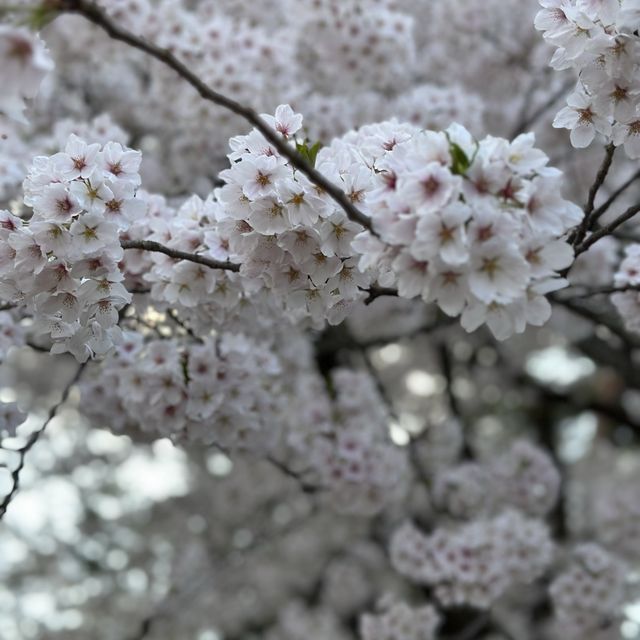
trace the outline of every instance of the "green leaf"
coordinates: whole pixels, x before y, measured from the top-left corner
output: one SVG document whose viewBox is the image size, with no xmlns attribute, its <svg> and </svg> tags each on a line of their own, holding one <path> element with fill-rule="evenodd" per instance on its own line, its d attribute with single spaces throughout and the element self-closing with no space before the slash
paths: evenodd
<svg viewBox="0 0 640 640">
<path fill-rule="evenodd" d="M 296 150 L 311 166 L 315 166 L 317 155 L 319 151 L 322 147 L 322 144 L 318 141 L 314 143 L 310 148 L 309 141 L 305 139 L 304 143 L 296 142 Z"/>
<path fill-rule="evenodd" d="M 450 141 L 450 151 L 452 158 L 452 173 L 459 175 L 466 173 L 472 163 L 462 148 L 456 143 Z"/>
</svg>

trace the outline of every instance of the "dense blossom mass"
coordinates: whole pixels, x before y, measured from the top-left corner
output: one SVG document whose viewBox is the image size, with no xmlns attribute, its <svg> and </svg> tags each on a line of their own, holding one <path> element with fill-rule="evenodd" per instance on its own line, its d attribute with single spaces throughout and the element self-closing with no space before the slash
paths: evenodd
<svg viewBox="0 0 640 640">
<path fill-rule="evenodd" d="M 640 0 L 280 0 L 34 0 L 0 3 L 0 521 L 1 573 L 0 618 L 3 640 L 73 640 L 125 638 L 216 640 L 631 640 L 640 637 L 638 578 L 640 519 L 640 237 L 636 221 L 640 212 Z"/>
<path fill-rule="evenodd" d="M 5 299 L 25 306 L 32 311 L 36 332 L 47 334 L 53 341 L 52 352 L 70 351 L 82 362 L 92 355 L 108 353 L 119 333 L 117 312 L 132 299 L 122 283 L 123 277 L 118 265 L 123 255 L 118 233 L 127 230 L 132 221 L 146 213 L 145 203 L 134 198 L 139 182 L 140 153 L 122 147 L 119 143 L 89 144 L 72 134 L 63 151 L 53 156 L 35 158 L 24 184 L 24 203 L 34 210 L 27 224 L 6 210 L 0 214 L 3 238 L 2 287 Z"/>
<path fill-rule="evenodd" d="M 536 27 L 544 32 L 544 37 L 557 48 L 551 61 L 553 68 L 557 70 L 571 68 L 578 70 L 579 78 L 575 91 L 567 98 L 567 106 L 559 112 L 553 126 L 571 129 L 571 143 L 578 148 L 589 146 L 598 135 L 624 148 L 630 158 L 640 158 L 640 86 L 637 81 L 640 64 L 640 13 L 637 0 L 541 0 L 542 9 L 536 17 Z"/>
<path fill-rule="evenodd" d="M 453 530 L 438 529 L 428 537 L 408 523 L 395 532 L 391 545 L 392 563 L 398 571 L 412 580 L 432 586 L 436 597 L 445 607 L 469 605 L 479 608 L 487 608 L 509 589 L 520 584 L 530 582 L 541 575 L 549 565 L 553 556 L 553 547 L 548 531 L 542 523 L 524 517 L 516 512 L 506 511 L 502 514 L 489 520 L 478 520 Z"/>
<path fill-rule="evenodd" d="M 477 143 L 465 128 L 455 125 L 440 134 L 393 121 L 368 125 L 320 150 L 316 158 L 317 168 L 342 186 L 347 196 L 371 218 L 372 232 L 364 231 L 283 159 L 258 132 L 232 139 L 231 168 L 221 173 L 227 184 L 216 193 L 222 207 L 221 227 L 229 234 L 231 249 L 246 275 L 261 277 L 268 287 L 280 292 L 293 315 L 308 315 L 316 321 L 340 322 L 372 283 L 397 287 L 399 296 L 434 301 L 448 316 L 462 315 L 462 326 L 471 331 L 486 322 L 500 340 L 523 331 L 527 324 L 542 325 L 548 320 L 551 310 L 543 295 L 567 284 L 556 275 L 573 261 L 573 250 L 561 237 L 583 217 L 580 209 L 561 197 L 559 171 L 547 167 L 547 155 L 533 147 L 533 136 L 520 136 L 512 143 L 492 137 Z M 302 118 L 285 105 L 277 110 L 274 125 L 288 139 L 302 127 Z"/>
</svg>

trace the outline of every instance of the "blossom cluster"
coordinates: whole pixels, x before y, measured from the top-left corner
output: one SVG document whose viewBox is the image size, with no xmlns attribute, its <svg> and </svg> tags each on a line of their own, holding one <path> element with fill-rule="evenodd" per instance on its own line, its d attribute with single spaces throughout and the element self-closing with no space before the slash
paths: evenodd
<svg viewBox="0 0 640 640">
<path fill-rule="evenodd" d="M 640 244 L 632 243 L 625 248 L 625 256 L 614 276 L 614 283 L 617 288 L 628 288 L 629 290 L 615 293 L 611 296 L 611 300 L 622 318 L 627 329 L 633 332 L 640 333 Z"/>
<path fill-rule="evenodd" d="M 539 0 L 542 7 L 535 20 L 536 27 L 544 33 L 544 38 L 556 48 L 550 65 L 557 70 L 572 68 L 578 72 L 579 78 L 575 91 L 567 98 L 567 106 L 558 113 L 554 122 L 554 127 L 570 129 L 571 144 L 579 148 L 589 146 L 598 134 L 618 146 L 623 145 L 628 157 L 635 159 L 640 158 L 640 85 L 637 79 L 640 66 L 640 38 L 637 31 L 640 26 L 640 8 L 636 0 Z"/>
<path fill-rule="evenodd" d="M 211 331 L 213 320 L 216 328 L 221 328 L 232 316 L 235 320 L 245 293 L 245 281 L 233 272 L 217 269 L 190 261 L 176 259 L 159 252 L 151 253 L 142 249 L 133 249 L 126 252 L 122 266 L 129 289 L 145 290 L 149 287 L 150 299 L 160 310 L 169 305 L 180 313 L 196 331 L 200 335 L 205 335 Z M 149 240 L 157 242 L 170 249 L 225 262 L 230 256 L 227 240 L 215 223 L 221 207 L 211 199 L 204 201 L 196 195 L 185 200 L 177 207 L 171 205 L 161 196 L 143 193 L 148 209 L 148 214 L 120 236 L 124 240 Z M 249 288 L 246 295 L 253 294 Z M 256 306 L 260 296 L 256 296 Z"/>
<path fill-rule="evenodd" d="M 311 467 L 319 475 L 319 483 L 327 492 L 329 501 L 334 508 L 344 513 L 372 514 L 401 499 L 407 488 L 408 474 L 408 463 L 406 452 L 391 441 L 388 433 L 390 416 L 371 377 L 365 373 L 346 369 L 336 369 L 332 374 L 333 385 L 337 393 L 333 407 L 334 420 L 317 430 L 317 434 L 307 439 L 307 452 L 302 455 L 308 457 Z"/>
<path fill-rule="evenodd" d="M 41 155 L 48 155 L 51 151 L 64 148 L 70 136 L 74 134 L 88 143 L 97 143 L 104 145 L 110 142 L 117 142 L 123 146 L 127 145 L 129 136 L 106 114 L 101 114 L 86 122 L 81 122 L 68 118 L 57 121 L 50 130 L 37 135 L 25 142 L 25 126 L 13 121 L 0 122 L 0 173 L 0 206 L 8 207 L 10 200 L 21 196 L 20 188 L 34 156 Z"/>
<path fill-rule="evenodd" d="M 218 91 L 262 110 L 272 111 L 284 99 L 308 116 L 308 136 L 326 142 L 354 127 L 395 116 L 417 124 L 441 129 L 458 120 L 479 134 L 483 127 L 484 104 L 469 87 L 451 86 L 447 73 L 430 74 L 418 60 L 447 54 L 430 42 L 421 44 L 427 50 L 419 59 L 416 44 L 421 34 L 412 15 L 420 12 L 414 7 L 375 0 L 340 2 L 326 2 L 273 0 L 266 11 L 258 11 L 245 3 L 220 3 L 135 0 L 111 0 L 102 6 L 118 24 L 172 51 L 200 77 Z M 148 68 L 148 60 L 111 42 L 79 17 L 64 15 L 51 25 L 46 37 L 68 79 L 86 94 L 87 106 L 65 92 L 54 95 L 46 110 L 65 113 L 72 111 L 91 118 L 93 104 L 100 104 L 145 143 L 145 184 L 166 194 L 194 191 L 203 196 L 211 187 L 213 177 L 225 161 L 219 150 L 241 125 L 239 118 L 213 105 L 203 103 L 197 94 L 187 89 L 176 91 L 176 75 L 159 67 Z M 206 169 L 201 158 L 208 158 Z M 175 99 L 165 100 L 170 92 Z"/>
<path fill-rule="evenodd" d="M 72 75 L 89 97 L 90 102 L 103 105 L 128 131 L 137 132 L 139 139 L 149 143 L 145 149 L 145 184 L 164 194 L 191 192 L 203 194 L 208 191 L 224 157 L 220 152 L 229 138 L 241 125 L 241 119 L 216 105 L 205 103 L 197 93 L 179 84 L 181 80 L 171 71 L 160 66 L 149 66 L 149 59 L 115 43 L 78 16 L 65 15 L 54 22 L 46 38 L 66 72 L 65 81 Z M 103 3 L 106 11 L 114 21 L 137 35 L 170 50 L 208 85 L 240 102 L 272 109 L 278 104 L 276 96 L 285 95 L 294 100 L 305 90 L 306 83 L 292 63 L 295 58 L 293 39 L 276 27 L 269 31 L 262 26 L 235 19 L 215 3 L 186 3 L 169 0 L 154 2 L 147 0 L 111 0 Z M 68 112 L 68 96 L 56 96 L 56 105 Z M 205 169 L 202 159 L 208 158 Z"/>
<path fill-rule="evenodd" d="M 351 201 L 369 216 L 374 230 L 366 232 L 293 167 L 257 131 L 232 139 L 231 167 L 220 174 L 227 183 L 215 193 L 223 208 L 217 225 L 228 238 L 232 256 L 243 265 L 241 272 L 278 295 L 293 318 L 310 317 L 317 324 L 327 319 L 331 323 L 339 323 L 375 280 L 384 287 L 396 286 L 400 297 L 431 300 L 450 316 L 461 316 L 462 326 L 470 332 L 485 322 L 500 340 L 524 331 L 528 324 L 543 325 L 550 316 L 550 306 L 544 295 L 567 284 L 557 273 L 571 264 L 574 252 L 562 236 L 582 218 L 581 209 L 561 197 L 560 172 L 547 166 L 548 157 L 533 146 L 533 135 L 522 135 L 512 142 L 490 137 L 477 143 L 463 127 L 453 125 L 445 132 L 421 131 L 412 125 L 389 121 L 348 133 L 317 152 L 316 168 L 341 187 Z M 285 104 L 266 120 L 292 144 L 302 125 L 302 117 Z"/>
<path fill-rule="evenodd" d="M 524 331 L 528 324 L 540 326 L 548 320 L 552 310 L 544 294 L 567 285 L 557 272 L 573 263 L 573 250 L 562 236 L 583 217 L 580 209 L 562 197 L 560 172 L 547 166 L 548 157 L 534 146 L 533 134 L 521 135 L 512 142 L 492 137 L 476 142 L 462 126 L 453 125 L 444 132 L 410 131 L 405 128 L 381 125 L 377 130 L 366 128 L 351 136 L 363 156 L 375 141 L 388 150 L 372 159 L 374 185 L 366 195 L 367 212 L 373 222 L 373 232 L 365 231 L 354 240 L 353 248 L 360 253 L 360 269 L 376 269 L 378 282 L 384 286 L 396 286 L 400 296 L 410 298 L 420 296 L 426 301 L 433 301 L 449 316 L 461 316 L 461 325 L 469 332 L 486 323 L 496 337 L 502 339 Z"/>
<path fill-rule="evenodd" d="M 247 136 L 239 136 L 231 140 L 230 167 L 219 174 L 226 184 L 215 193 L 222 207 L 216 229 L 229 238 L 230 257 L 242 265 L 240 274 L 258 282 L 255 288 L 265 287 L 281 299 L 293 319 L 308 317 L 319 326 L 327 319 L 333 324 L 341 322 L 354 303 L 365 298 L 371 279 L 358 269 L 350 243 L 362 227 L 348 219 L 329 197 L 293 168 L 255 129 Z M 363 202 L 366 190 L 371 185 L 371 170 L 354 162 L 348 157 L 338 166 L 340 159 L 326 147 L 317 154 L 317 166 L 326 175 L 337 178 L 352 202 Z M 302 124 L 302 116 L 295 114 L 288 105 L 282 105 L 267 120 L 285 139 L 293 141 Z"/>
<path fill-rule="evenodd" d="M 291 360 L 296 357 L 304 364 L 307 360 L 292 328 L 286 339 L 294 344 L 295 356 L 276 343 L 270 348 L 263 341 L 238 333 L 225 332 L 190 342 L 183 337 L 147 338 L 136 332 L 126 331 L 114 354 L 101 362 L 92 375 L 87 375 L 81 383 L 82 401 L 86 413 L 96 425 L 108 424 L 115 432 L 144 431 L 155 437 L 169 437 L 178 442 L 198 442 L 217 447 L 224 451 L 247 451 L 280 458 L 283 444 L 288 466 L 307 484 L 321 489 L 321 495 L 333 509 L 343 513 L 366 515 L 375 513 L 404 496 L 409 478 L 406 452 L 391 442 L 388 434 L 389 415 L 373 382 L 366 373 L 342 369 L 333 372 L 331 385 L 336 389 L 336 399 L 330 398 L 322 379 Z"/>
<path fill-rule="evenodd" d="M 123 277 L 118 264 L 123 254 L 118 235 L 147 210 L 144 202 L 136 198 L 139 176 L 140 153 L 126 148 L 115 142 L 89 144 L 72 134 L 63 151 L 51 156 L 36 156 L 24 183 L 24 202 L 33 212 L 28 222 L 7 211 L 0 213 L 0 280 L 2 299 L 26 307 L 33 316 L 36 333 L 45 334 L 53 341 L 52 353 L 69 351 L 79 360 L 106 353 L 119 338 L 118 311 L 132 299 L 122 284 Z"/>
<path fill-rule="evenodd" d="M 393 443 L 389 436 L 390 414 L 374 381 L 366 372 L 340 368 L 332 370 L 329 386 L 334 392 L 334 397 L 330 396 L 325 381 L 305 368 L 288 372 L 291 380 L 289 407 L 292 414 L 285 440 L 293 468 L 299 468 L 312 483 L 322 488 L 322 494 L 338 512 L 360 514 L 372 514 L 402 498 L 406 491 L 409 478 L 409 469 L 406 451 Z M 300 366 L 300 347 L 297 351 L 298 367 Z"/>
<path fill-rule="evenodd" d="M 381 614 L 364 614 L 360 621 L 360 635 L 363 640 L 434 640 L 440 617 L 434 607 L 429 604 L 414 608 L 402 602 L 389 602 Z"/>
<path fill-rule="evenodd" d="M 277 357 L 266 348 L 243 336 L 228 334 L 187 345 L 173 339 L 157 339 L 144 342 L 140 334 L 127 331 L 115 355 L 104 362 L 96 376 L 89 378 L 82 384 L 83 402 L 89 415 L 99 424 L 103 421 L 116 429 L 133 425 L 158 437 L 170 437 L 176 441 L 199 442 L 229 450 L 265 451 L 270 449 L 279 436 L 277 412 L 280 404 L 278 378 L 280 367 Z"/>
<path fill-rule="evenodd" d="M 329 93 L 342 92 L 357 93 L 365 87 L 387 92 L 407 84 L 414 66 L 416 53 L 414 41 L 412 37 L 413 19 L 407 14 L 391 10 L 393 2 L 360 2 L 356 0 L 304 0 L 296 4 L 295 11 L 300 18 L 300 31 L 314 34 L 313 38 L 306 40 L 306 47 L 302 49 L 303 61 L 307 70 L 320 90 Z M 346 69 L 348 73 L 336 75 L 334 69 Z"/>
<path fill-rule="evenodd" d="M 583 543 L 575 549 L 569 566 L 553 581 L 549 589 L 555 615 L 555 621 L 562 636 L 572 640 L 587 637 L 599 637 L 604 632 L 612 632 L 611 637 L 618 637 L 617 630 L 621 615 L 621 609 L 625 599 L 625 580 L 626 570 L 617 558 L 594 543 Z"/>
<path fill-rule="evenodd" d="M 458 518 L 471 518 L 479 514 L 491 512 L 498 505 L 512 507 L 533 517 L 543 517 L 553 508 L 557 500 L 560 483 L 560 475 L 548 454 L 527 440 L 518 440 L 504 453 L 485 463 L 471 462 L 447 468 L 436 475 L 433 486 L 433 498 L 437 507 Z"/>
<path fill-rule="evenodd" d="M 527 518 L 518 512 L 508 510 L 491 519 L 480 519 L 453 529 L 438 528 L 430 535 L 426 535 L 410 523 L 404 524 L 394 533 L 391 544 L 391 559 L 395 569 L 415 582 L 432 586 L 434 593 L 443 606 L 469 605 L 478 608 L 488 608 L 510 588 L 529 583 L 543 574 L 553 560 L 553 544 L 547 526 L 539 520 Z"/>
<path fill-rule="evenodd" d="M 560 474 L 551 457 L 547 452 L 527 440 L 518 440 L 503 454 L 497 457 L 491 467 L 494 480 L 497 484 L 498 499 L 501 503 L 509 505 L 530 516 L 542 518 L 548 514 L 555 506 L 559 495 L 561 479 Z"/>
</svg>

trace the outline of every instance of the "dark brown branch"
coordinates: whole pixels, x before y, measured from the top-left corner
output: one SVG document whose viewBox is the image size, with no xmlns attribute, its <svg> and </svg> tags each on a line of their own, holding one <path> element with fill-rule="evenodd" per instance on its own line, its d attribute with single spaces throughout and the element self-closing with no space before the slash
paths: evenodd
<svg viewBox="0 0 640 640">
<path fill-rule="evenodd" d="M 37 442 L 57 413 L 59 409 L 67 400 L 72 387 L 77 383 L 84 369 L 86 363 L 82 363 L 78 368 L 74 376 L 66 386 L 63 391 L 60 401 L 51 408 L 46 419 L 41 428 L 33 432 L 29 437 L 24 445 L 20 449 L 13 451 L 19 455 L 18 463 L 11 474 L 11 488 L 0 504 L 0 519 L 3 518 L 10 504 L 19 490 L 20 478 L 20 474 L 24 466 L 26 457 L 29 452 Z"/>
<path fill-rule="evenodd" d="M 595 231 L 578 246 L 575 251 L 576 257 L 590 248 L 594 244 L 604 237 L 610 235 L 620 226 L 635 216 L 640 210 L 640 204 L 637 204 L 630 207 L 623 213 L 607 225 Z"/>
<path fill-rule="evenodd" d="M 329 195 L 345 212 L 350 219 L 373 232 L 370 219 L 360 211 L 343 191 L 312 166 L 278 133 L 273 129 L 252 109 L 226 96 L 215 91 L 201 79 L 167 49 L 158 46 L 134 34 L 118 25 L 99 7 L 95 3 L 88 0 L 58 0 L 56 5 L 59 10 L 79 14 L 106 32 L 112 39 L 121 41 L 153 57 L 172 69 L 195 89 L 203 99 L 222 107 L 243 118 L 257 129 L 276 148 L 279 153 L 290 161 L 291 165 L 307 176 L 309 180 Z"/>
<path fill-rule="evenodd" d="M 580 245 L 583 241 L 587 232 L 593 224 L 593 213 L 595 206 L 595 200 L 600 189 L 604 183 L 610 169 L 615 151 L 615 146 L 611 143 L 605 147 L 605 155 L 594 181 L 590 188 L 587 201 L 584 210 L 584 217 L 582 222 L 574 233 L 570 238 L 570 243 L 574 246 Z"/>
<path fill-rule="evenodd" d="M 290 468 L 287 464 L 279 460 L 273 456 L 267 456 L 266 459 L 269 463 L 279 470 L 286 476 L 295 480 L 302 491 L 307 494 L 315 494 L 323 489 L 319 486 L 306 481 L 303 477 L 303 474 Z"/>
<path fill-rule="evenodd" d="M 122 240 L 121 245 L 125 250 L 132 249 L 162 253 L 177 260 L 183 260 L 192 262 L 206 266 L 213 269 L 218 269 L 236 272 L 240 271 L 240 265 L 232 263 L 228 261 L 220 261 L 198 254 L 194 254 L 170 248 L 154 241 L 144 240 Z"/>
<path fill-rule="evenodd" d="M 368 305 L 376 299 L 380 297 L 389 296 L 396 297 L 399 295 L 397 290 L 392 288 L 388 288 L 380 287 L 373 285 L 369 290 L 369 295 L 364 301 L 365 304 Z"/>
<path fill-rule="evenodd" d="M 598 172 L 596 178 L 589 191 L 588 200 L 585 209 L 586 216 L 590 216 L 594 209 L 595 205 L 595 199 L 607 176 L 611 166 L 616 147 L 611 143 L 605 147 L 605 156 Z"/>
<path fill-rule="evenodd" d="M 640 179 L 640 171 L 636 171 L 632 176 L 613 192 L 609 198 L 592 213 L 592 220 L 594 224 L 611 206 L 636 180 Z"/>
<path fill-rule="evenodd" d="M 190 336 L 193 340 L 200 343 L 204 342 L 204 339 L 196 334 L 179 316 L 178 312 L 174 309 L 168 309 L 167 314 L 174 322 L 177 325 L 184 330 L 186 334 Z"/>
</svg>

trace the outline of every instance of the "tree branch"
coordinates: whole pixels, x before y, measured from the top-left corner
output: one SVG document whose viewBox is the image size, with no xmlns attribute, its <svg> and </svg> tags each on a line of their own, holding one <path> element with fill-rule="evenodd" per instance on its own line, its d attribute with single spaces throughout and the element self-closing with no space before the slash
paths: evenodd
<svg viewBox="0 0 640 640">
<path fill-rule="evenodd" d="M 56 0 L 55 5 L 60 11 L 79 14 L 106 32 L 112 39 L 121 41 L 147 54 L 172 69 L 195 89 L 203 99 L 222 107 L 243 118 L 260 131 L 265 138 L 276 148 L 279 153 L 290 161 L 291 165 L 307 176 L 311 182 L 326 192 L 345 212 L 348 218 L 374 233 L 370 219 L 358 209 L 344 192 L 312 166 L 252 109 L 226 96 L 215 91 L 201 79 L 167 49 L 158 46 L 136 35 L 116 24 L 105 11 L 90 0 Z"/>
<path fill-rule="evenodd" d="M 618 198 L 630 186 L 637 180 L 640 179 L 640 171 L 636 171 L 632 176 L 613 192 L 609 198 L 604 203 L 594 210 L 591 217 L 594 224 L 603 215 Z"/>
<path fill-rule="evenodd" d="M 75 374 L 64 389 L 60 401 L 51 408 L 46 419 L 41 428 L 33 432 L 22 447 L 14 452 L 19 454 L 19 462 L 11 474 L 12 485 L 9 492 L 0 504 L 0 520 L 3 518 L 8 508 L 18 491 L 20 482 L 20 474 L 24 466 L 26 456 L 37 442 L 57 413 L 59 409 L 67 400 L 71 389 L 79 379 L 84 369 L 86 363 L 81 363 Z"/>
<path fill-rule="evenodd" d="M 573 79 L 570 81 L 565 83 L 531 114 L 522 118 L 521 120 L 511 133 L 511 138 L 514 138 L 530 129 L 558 100 L 566 94 L 575 83 Z"/>
<path fill-rule="evenodd" d="M 570 243 L 574 246 L 580 245 L 583 241 L 587 232 L 591 227 L 594 221 L 592 215 L 594 210 L 596 197 L 606 178 L 610 169 L 615 151 L 615 146 L 611 143 L 605 147 L 605 156 L 594 181 L 590 188 L 587 201 L 584 210 L 584 217 L 582 222 L 570 238 Z"/>
<path fill-rule="evenodd" d="M 364 301 L 365 305 L 368 305 L 376 299 L 380 297 L 388 296 L 395 297 L 399 295 L 397 290 L 393 288 L 388 288 L 376 286 L 375 285 L 370 287 L 368 297 Z"/>
<path fill-rule="evenodd" d="M 630 207 L 623 213 L 607 225 L 597 230 L 588 237 L 576 248 L 575 253 L 576 257 L 590 248 L 594 244 L 604 237 L 610 235 L 620 226 L 636 215 L 640 210 L 640 204 L 637 204 Z"/>
<path fill-rule="evenodd" d="M 131 249 L 162 253 L 174 259 L 188 261 L 203 265 L 213 269 L 218 269 L 239 272 L 240 268 L 240 264 L 235 264 L 228 261 L 220 261 L 198 254 L 193 254 L 167 247 L 155 241 L 143 240 L 123 240 L 121 243 L 122 248 L 126 250 Z"/>
</svg>

